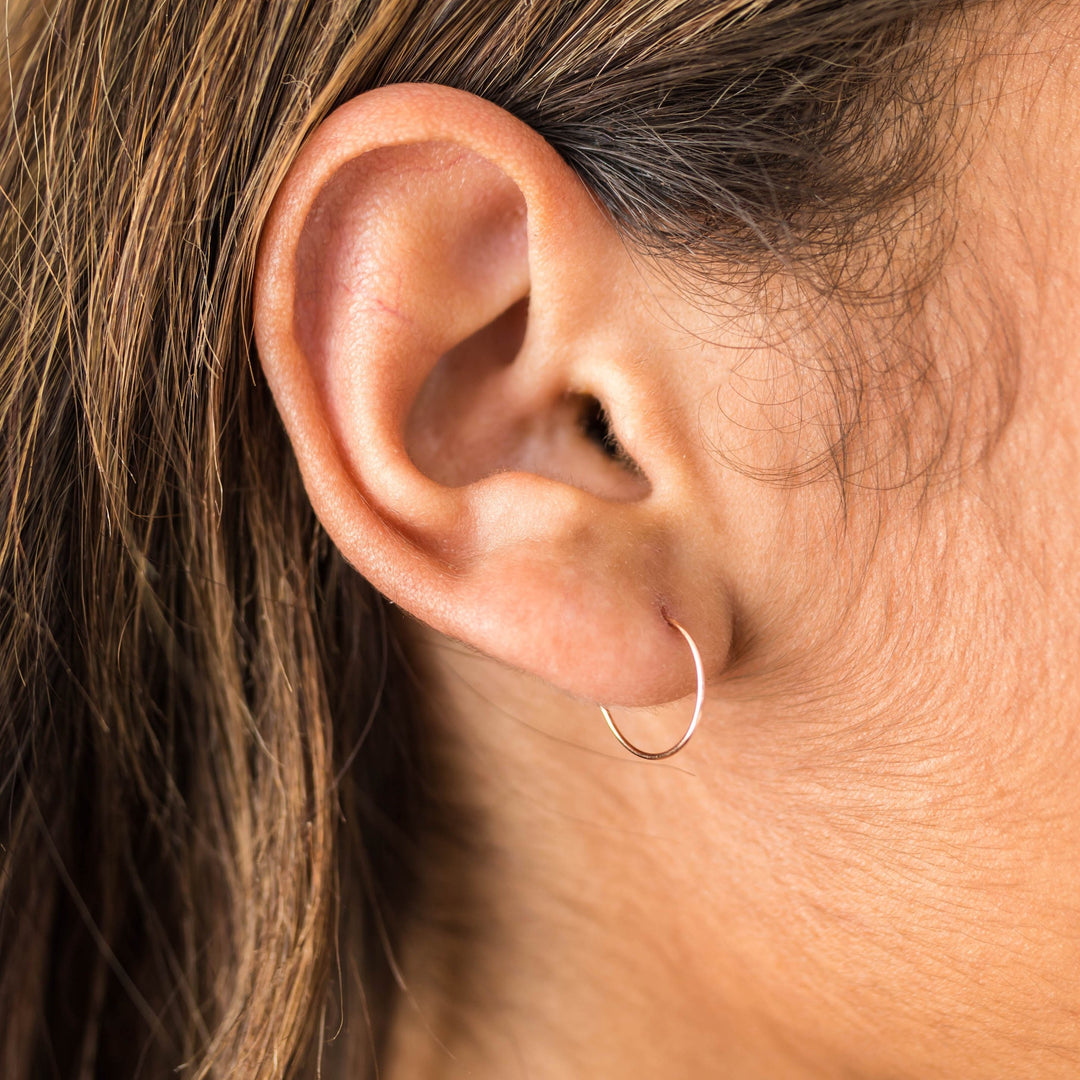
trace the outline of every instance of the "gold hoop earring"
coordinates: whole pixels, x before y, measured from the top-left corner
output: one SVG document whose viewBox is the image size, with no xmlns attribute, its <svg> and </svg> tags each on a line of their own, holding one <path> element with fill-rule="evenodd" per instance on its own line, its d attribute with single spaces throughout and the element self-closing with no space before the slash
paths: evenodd
<svg viewBox="0 0 1080 1080">
<path fill-rule="evenodd" d="M 668 623 L 682 634 L 690 648 L 694 661 L 697 683 L 696 699 L 693 714 L 688 727 L 679 741 L 669 748 L 659 752 L 646 752 L 633 745 L 619 730 L 607 708 L 601 704 L 600 708 L 609 728 L 620 744 L 631 753 L 640 758 L 648 760 L 660 760 L 673 756 L 686 745 L 694 733 L 699 721 L 705 697 L 705 680 L 701 656 L 696 644 L 686 629 L 673 619 L 667 617 Z"/>
</svg>

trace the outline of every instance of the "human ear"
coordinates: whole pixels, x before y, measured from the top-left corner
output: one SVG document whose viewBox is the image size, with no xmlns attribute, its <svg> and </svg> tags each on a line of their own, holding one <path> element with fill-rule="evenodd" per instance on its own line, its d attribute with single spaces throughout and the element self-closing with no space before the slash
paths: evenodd
<svg viewBox="0 0 1080 1080">
<path fill-rule="evenodd" d="M 257 351 L 319 520 L 347 560 L 390 599 L 433 628 L 575 695 L 615 705 L 652 705 L 688 694 L 695 678 L 685 644 L 667 620 L 676 619 L 696 636 L 711 675 L 719 671 L 730 648 L 732 617 L 722 577 L 687 517 L 694 489 L 675 408 L 666 409 L 660 345 L 641 313 L 634 266 L 619 234 L 576 175 L 540 136 L 494 104 L 445 87 L 401 85 L 366 92 L 330 114 L 307 143 L 278 190 L 262 236 L 256 272 L 254 317 Z"/>
</svg>

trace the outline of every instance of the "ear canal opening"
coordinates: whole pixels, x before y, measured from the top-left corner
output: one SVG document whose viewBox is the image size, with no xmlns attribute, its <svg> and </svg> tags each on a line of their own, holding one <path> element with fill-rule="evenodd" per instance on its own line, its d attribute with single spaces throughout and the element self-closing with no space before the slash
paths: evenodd
<svg viewBox="0 0 1080 1080">
<path fill-rule="evenodd" d="M 570 394 L 568 399 L 578 403 L 580 424 L 585 438 L 596 445 L 612 462 L 643 479 L 645 475 L 642 469 L 627 451 L 617 436 L 607 411 L 602 402 L 592 394 Z"/>
<path fill-rule="evenodd" d="M 414 465 L 430 479 L 450 487 L 463 487 L 503 472 L 522 471 L 572 485 L 610 501 L 627 502 L 640 500 L 652 492 L 648 478 L 620 443 L 606 409 L 595 395 L 573 391 L 557 396 L 539 392 L 530 379 L 520 377 L 518 361 L 526 341 L 529 300 L 527 296 L 510 305 L 491 322 L 439 358 L 416 397 L 405 424 L 404 445 Z"/>
</svg>

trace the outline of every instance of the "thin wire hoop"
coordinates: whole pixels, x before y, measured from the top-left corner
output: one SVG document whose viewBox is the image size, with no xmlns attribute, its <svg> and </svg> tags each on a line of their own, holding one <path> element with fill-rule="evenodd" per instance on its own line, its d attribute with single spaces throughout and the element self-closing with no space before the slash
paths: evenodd
<svg viewBox="0 0 1080 1080">
<path fill-rule="evenodd" d="M 600 707 L 609 728 L 620 744 L 631 753 L 640 758 L 653 761 L 669 758 L 681 750 L 687 744 L 694 733 L 699 721 L 705 699 L 705 680 L 702 660 L 697 645 L 687 630 L 672 618 L 666 617 L 669 624 L 683 636 L 690 648 L 694 661 L 697 683 L 695 707 L 689 725 L 677 743 L 665 750 L 658 752 L 647 752 L 633 745 L 621 732 L 615 723 L 608 708 L 602 705 Z"/>
</svg>

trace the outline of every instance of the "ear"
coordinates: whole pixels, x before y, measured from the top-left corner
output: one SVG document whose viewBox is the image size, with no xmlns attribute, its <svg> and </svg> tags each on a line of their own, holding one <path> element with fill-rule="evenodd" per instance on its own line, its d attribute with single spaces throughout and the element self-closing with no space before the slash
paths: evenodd
<svg viewBox="0 0 1080 1080">
<path fill-rule="evenodd" d="M 695 634 L 712 675 L 722 667 L 731 641 L 731 612 L 723 582 L 698 533 L 686 522 L 695 482 L 681 444 L 686 435 L 664 379 L 660 325 L 643 321 L 639 276 L 616 230 L 574 173 L 539 135 L 489 102 L 439 86 L 391 86 L 366 93 L 336 110 L 310 139 L 278 191 L 259 246 L 254 312 L 257 349 L 317 515 L 344 556 L 386 596 L 432 627 L 578 696 L 619 706 L 671 701 L 693 689 L 693 668 L 685 644 L 665 616 L 675 618 Z"/>
</svg>

